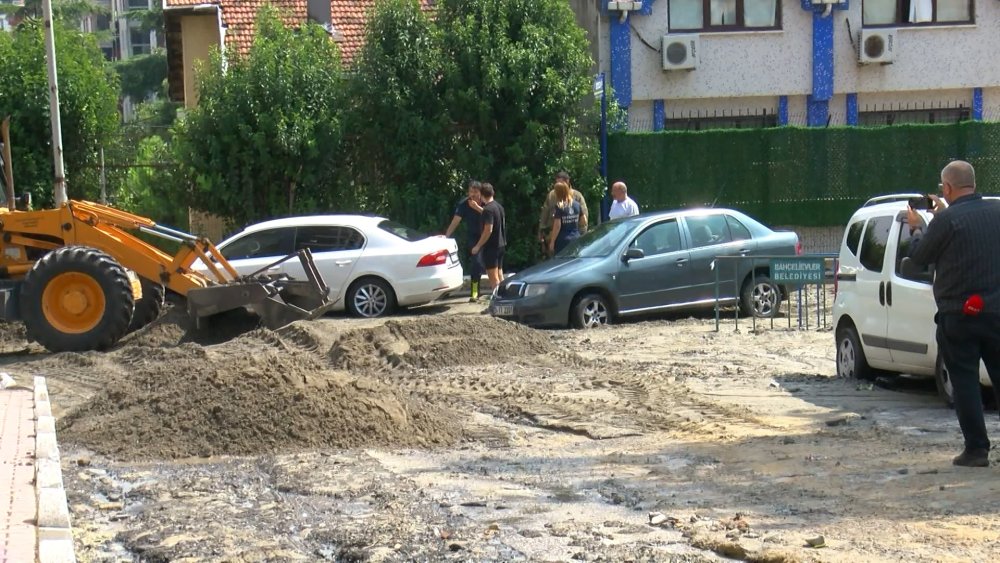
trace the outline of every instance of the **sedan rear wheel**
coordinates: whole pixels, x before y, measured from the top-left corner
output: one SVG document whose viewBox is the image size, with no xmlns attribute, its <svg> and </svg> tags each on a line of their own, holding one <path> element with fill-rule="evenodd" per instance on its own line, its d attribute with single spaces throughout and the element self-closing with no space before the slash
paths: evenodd
<svg viewBox="0 0 1000 563">
<path fill-rule="evenodd" d="M 775 318 L 779 311 L 782 299 L 780 289 L 766 276 L 759 275 L 755 278 L 751 278 L 745 283 L 741 297 L 740 304 L 743 314 L 748 316 L 752 315 L 761 318 Z"/>
<path fill-rule="evenodd" d="M 353 283 L 348 291 L 347 300 L 347 306 L 351 314 L 358 317 L 371 318 L 381 317 L 392 313 L 396 306 L 396 299 L 393 291 L 386 281 L 376 278 L 363 278 Z"/>
<path fill-rule="evenodd" d="M 602 295 L 594 293 L 585 295 L 577 300 L 572 311 L 572 324 L 575 328 L 582 329 L 596 328 L 610 323 L 610 309 L 606 300 Z"/>
</svg>

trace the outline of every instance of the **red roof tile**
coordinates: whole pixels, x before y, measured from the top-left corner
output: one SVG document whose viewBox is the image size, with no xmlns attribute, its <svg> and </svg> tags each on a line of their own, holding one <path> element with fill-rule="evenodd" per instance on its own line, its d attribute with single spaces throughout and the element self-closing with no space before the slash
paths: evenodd
<svg viewBox="0 0 1000 563">
<path fill-rule="evenodd" d="M 275 6 L 282 16 L 283 21 L 288 25 L 296 26 L 307 21 L 307 0 L 165 0 L 166 8 L 184 7 L 210 4 L 221 5 L 222 19 L 225 30 L 225 45 L 227 50 L 246 54 L 249 50 L 253 41 L 256 16 L 259 9 L 267 5 Z"/>
<path fill-rule="evenodd" d="M 346 67 L 358 55 L 364 43 L 366 22 L 377 0 L 331 0 L 331 14 L 332 24 L 341 54 L 342 60 Z M 432 10 L 435 0 L 420 0 L 420 5 L 424 11 Z"/>
<path fill-rule="evenodd" d="M 221 5 L 223 22 L 226 27 L 226 48 L 244 54 L 248 52 L 253 40 L 255 18 L 258 9 L 269 4 L 276 7 L 285 14 L 285 23 L 289 25 L 298 25 L 307 20 L 307 0 L 164 0 L 167 8 L 210 4 Z M 343 63 L 347 66 L 356 57 L 364 43 L 366 22 L 372 9 L 376 5 L 376 0 L 330 0 L 332 25 L 335 37 L 339 46 Z M 433 9 L 434 0 L 419 0 L 424 10 Z"/>
</svg>

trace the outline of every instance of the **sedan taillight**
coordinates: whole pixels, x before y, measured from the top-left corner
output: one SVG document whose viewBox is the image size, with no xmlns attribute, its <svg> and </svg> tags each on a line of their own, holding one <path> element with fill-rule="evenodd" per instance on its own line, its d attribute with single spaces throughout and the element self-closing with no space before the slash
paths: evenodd
<svg viewBox="0 0 1000 563">
<path fill-rule="evenodd" d="M 437 266 L 446 264 L 448 259 L 449 254 L 448 250 L 440 250 L 438 251 L 424 256 L 417 262 L 417 267 Z"/>
<path fill-rule="evenodd" d="M 803 246 L 801 241 L 797 241 L 796 246 L 796 255 L 802 255 L 803 253 Z"/>
</svg>

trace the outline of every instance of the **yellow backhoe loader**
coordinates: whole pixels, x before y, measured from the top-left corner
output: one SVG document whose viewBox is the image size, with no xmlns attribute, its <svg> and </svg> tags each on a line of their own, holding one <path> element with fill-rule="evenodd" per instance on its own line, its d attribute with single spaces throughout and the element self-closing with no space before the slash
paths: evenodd
<svg viewBox="0 0 1000 563">
<path fill-rule="evenodd" d="M 302 262 L 308 280 L 262 275 L 240 276 L 210 241 L 156 224 L 152 220 L 89 201 L 68 201 L 55 209 L 31 210 L 30 197 L 15 198 L 7 121 L 2 126 L 3 194 L 0 198 L 0 319 L 24 321 L 28 338 L 55 352 L 108 349 L 129 331 L 146 324 L 159 316 L 166 288 L 186 299 L 188 313 L 196 320 L 245 306 L 260 315 L 264 325 L 273 329 L 297 320 L 313 318 L 332 308 L 328 289 L 306 249 L 281 260 L 297 259 Z M 144 233 L 180 244 L 180 250 L 173 256 L 132 233 Z M 192 267 L 199 262 L 203 264 L 204 274 Z"/>
</svg>

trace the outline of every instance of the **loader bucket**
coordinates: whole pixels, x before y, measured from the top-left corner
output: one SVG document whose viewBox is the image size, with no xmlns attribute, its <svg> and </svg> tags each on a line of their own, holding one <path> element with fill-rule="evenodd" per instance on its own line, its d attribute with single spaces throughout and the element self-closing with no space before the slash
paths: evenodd
<svg viewBox="0 0 1000 563">
<path fill-rule="evenodd" d="M 196 320 L 239 308 L 249 308 L 259 316 L 266 327 L 273 330 L 297 321 L 314 319 L 329 311 L 335 303 L 329 296 L 329 289 L 316 268 L 309 250 L 304 249 L 279 261 L 274 265 L 297 256 L 303 266 L 307 280 L 293 280 L 284 275 L 278 276 L 254 275 L 227 283 L 190 290 L 187 296 L 188 314 Z"/>
</svg>

